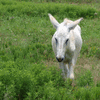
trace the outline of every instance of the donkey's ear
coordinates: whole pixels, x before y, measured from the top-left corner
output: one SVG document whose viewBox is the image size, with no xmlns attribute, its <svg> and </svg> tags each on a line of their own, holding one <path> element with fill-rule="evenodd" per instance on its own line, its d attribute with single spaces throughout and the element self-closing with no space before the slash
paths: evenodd
<svg viewBox="0 0 100 100">
<path fill-rule="evenodd" d="M 57 29 L 57 28 L 59 25 L 58 21 L 50 14 L 48 14 L 49 17 L 51 22 L 56 29 Z"/>
<path fill-rule="evenodd" d="M 68 27 L 70 30 L 73 29 L 79 24 L 82 19 L 83 21 L 83 18 L 81 18 L 69 24 Z"/>
</svg>

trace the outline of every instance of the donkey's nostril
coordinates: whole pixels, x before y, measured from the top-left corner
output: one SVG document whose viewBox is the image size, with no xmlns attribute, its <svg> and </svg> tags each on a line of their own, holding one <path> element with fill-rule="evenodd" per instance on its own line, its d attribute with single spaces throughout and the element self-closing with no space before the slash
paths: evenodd
<svg viewBox="0 0 100 100">
<path fill-rule="evenodd" d="M 56 58 L 58 61 L 59 62 L 63 61 L 64 59 L 65 58 L 60 58 L 56 57 Z"/>
</svg>

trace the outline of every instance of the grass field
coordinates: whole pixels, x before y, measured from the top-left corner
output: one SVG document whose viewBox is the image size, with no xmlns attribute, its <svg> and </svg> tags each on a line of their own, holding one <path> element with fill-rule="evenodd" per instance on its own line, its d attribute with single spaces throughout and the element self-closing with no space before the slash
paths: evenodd
<svg viewBox="0 0 100 100">
<path fill-rule="evenodd" d="M 97 3 L 91 0 L 87 3 L 88 0 L 83 3 L 74 2 L 74 0 L 72 2 L 60 3 L 55 3 L 51 2 L 47 3 L 43 1 L 39 1 L 43 3 L 31 2 L 33 0 L 0 0 L 0 100 L 5 100 L 3 99 L 12 100 L 68 100 L 100 100 L 100 7 L 99 3 Z M 81 26 L 83 43 L 79 58 L 75 67 L 75 81 L 68 79 L 64 81 L 61 76 L 61 70 L 60 70 L 52 49 L 51 43 L 52 35 L 54 34 L 55 30 L 49 20 L 48 13 L 50 13 L 60 22 L 62 22 L 64 18 L 68 18 L 74 21 L 75 20 L 81 17 L 85 18 L 79 25 Z"/>
</svg>

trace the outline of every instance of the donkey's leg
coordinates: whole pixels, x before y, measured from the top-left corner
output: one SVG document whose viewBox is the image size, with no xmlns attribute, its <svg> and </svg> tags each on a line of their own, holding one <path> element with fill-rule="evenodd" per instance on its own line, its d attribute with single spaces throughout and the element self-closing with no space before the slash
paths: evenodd
<svg viewBox="0 0 100 100">
<path fill-rule="evenodd" d="M 74 55 L 75 56 L 71 59 L 73 60 L 70 60 L 68 64 L 69 66 L 70 79 L 74 79 L 74 68 L 77 60 L 78 54 Z"/>
<path fill-rule="evenodd" d="M 69 62 L 68 66 L 69 64 L 69 77 L 70 79 L 74 79 L 74 66 L 75 66 L 73 62 Z"/>
<path fill-rule="evenodd" d="M 60 69 L 62 69 L 62 73 L 60 74 L 64 77 L 62 78 L 66 78 L 65 71 L 65 67 L 63 62 L 60 62 L 59 65 Z"/>
<path fill-rule="evenodd" d="M 75 50 L 77 51 L 75 52 L 73 57 L 71 61 L 68 63 L 69 67 L 70 79 L 74 79 L 74 69 L 78 56 L 80 51 Z"/>
<path fill-rule="evenodd" d="M 66 78 L 69 78 L 70 77 L 69 68 L 68 64 L 64 63 L 65 67 L 65 72 Z"/>
</svg>

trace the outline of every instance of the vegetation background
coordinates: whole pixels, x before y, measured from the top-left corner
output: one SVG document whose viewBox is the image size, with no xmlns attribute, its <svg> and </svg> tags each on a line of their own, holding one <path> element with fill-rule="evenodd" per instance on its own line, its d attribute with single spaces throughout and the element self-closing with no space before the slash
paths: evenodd
<svg viewBox="0 0 100 100">
<path fill-rule="evenodd" d="M 0 0 L 0 100 L 37 100 L 35 99 L 42 100 L 100 100 L 100 1 L 98 0 Z M 68 18 L 74 21 L 75 20 L 81 17 L 85 18 L 80 24 L 82 31 L 82 36 L 83 42 L 82 49 L 75 68 L 75 79 L 72 83 L 72 80 L 68 79 L 64 81 L 61 76 L 61 71 L 59 68 L 58 63 L 55 58 L 54 54 L 52 50 L 51 41 L 52 35 L 54 34 L 55 30 L 49 20 L 48 13 L 50 13 L 60 22 L 62 22 L 64 18 Z"/>
</svg>

